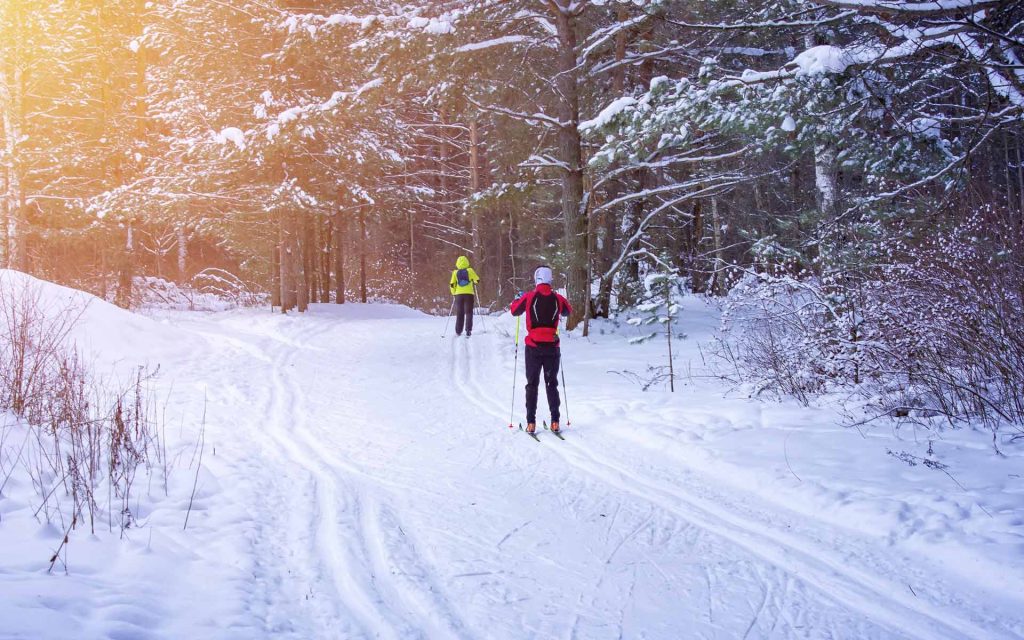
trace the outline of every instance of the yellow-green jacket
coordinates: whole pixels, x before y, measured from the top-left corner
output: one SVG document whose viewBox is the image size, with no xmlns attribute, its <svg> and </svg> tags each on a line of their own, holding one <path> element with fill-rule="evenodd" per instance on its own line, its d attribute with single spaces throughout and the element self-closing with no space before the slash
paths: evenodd
<svg viewBox="0 0 1024 640">
<path fill-rule="evenodd" d="M 479 283 L 479 278 L 475 271 L 470 266 L 469 259 L 465 256 L 461 256 L 457 259 L 456 268 L 452 273 L 450 281 L 450 287 L 453 295 L 464 294 L 474 294 L 474 284 Z M 461 286 L 458 283 L 457 274 L 460 269 L 467 269 L 469 280 L 469 285 Z"/>
</svg>

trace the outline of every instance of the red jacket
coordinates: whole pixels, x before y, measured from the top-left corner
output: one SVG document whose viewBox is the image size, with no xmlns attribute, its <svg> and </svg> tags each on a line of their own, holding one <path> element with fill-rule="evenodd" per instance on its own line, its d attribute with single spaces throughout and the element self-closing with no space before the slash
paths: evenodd
<svg viewBox="0 0 1024 640">
<path fill-rule="evenodd" d="M 542 345 L 557 345 L 559 341 L 558 333 L 559 317 L 566 317 L 571 314 L 572 309 L 568 301 L 561 295 L 552 291 L 549 284 L 538 284 L 536 288 L 520 297 L 511 304 L 510 310 L 513 316 L 526 315 L 527 335 L 525 341 L 526 345 L 534 347 Z M 542 317 L 538 317 L 539 304 L 535 304 L 538 295 L 543 296 L 554 296 L 556 301 L 554 309 L 557 313 L 551 318 L 546 312 Z"/>
</svg>

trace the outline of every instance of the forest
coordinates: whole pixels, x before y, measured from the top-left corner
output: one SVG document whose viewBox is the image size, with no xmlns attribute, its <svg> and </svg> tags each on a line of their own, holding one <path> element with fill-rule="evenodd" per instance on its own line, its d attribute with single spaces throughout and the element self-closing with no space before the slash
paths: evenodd
<svg viewBox="0 0 1024 640">
<path fill-rule="evenodd" d="M 0 212 L 4 220 L 0 263 L 131 307 L 154 281 L 215 290 L 290 312 L 314 303 L 391 300 L 440 314 L 448 310 L 448 278 L 458 255 L 467 255 L 482 277 L 481 304 L 498 310 L 527 287 L 536 264 L 550 264 L 574 309 L 567 326 L 588 333 L 590 320 L 652 303 L 654 281 L 721 300 L 726 311 L 719 351 L 724 376 L 802 400 L 836 389 L 870 388 L 879 415 L 934 415 L 999 424 L 1024 424 L 1024 150 L 1024 5 L 1014 0 L 720 0 L 698 3 L 663 0 L 451 0 L 408 3 L 381 0 L 302 2 L 283 0 L 27 0 L 0 4 Z"/>
</svg>

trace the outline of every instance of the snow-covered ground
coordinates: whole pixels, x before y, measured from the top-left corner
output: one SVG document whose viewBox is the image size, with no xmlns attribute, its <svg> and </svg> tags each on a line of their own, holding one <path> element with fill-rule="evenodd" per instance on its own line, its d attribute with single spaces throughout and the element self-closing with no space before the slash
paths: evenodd
<svg viewBox="0 0 1024 640">
<path fill-rule="evenodd" d="M 61 533 L 36 521 L 29 483 L 16 475 L 0 497 L 0 638 L 796 638 L 1018 638 L 1024 632 L 1024 450 L 1005 442 L 1003 459 L 992 454 L 988 435 L 967 430 L 937 433 L 882 425 L 863 431 L 842 428 L 834 411 L 755 401 L 730 395 L 717 381 L 702 377 L 699 344 L 711 337 L 716 312 L 693 298 L 683 312 L 678 354 L 685 384 L 673 395 L 660 388 L 646 391 L 613 371 L 643 371 L 663 362 L 662 342 L 627 345 L 628 329 L 597 322 L 589 340 L 570 334 L 563 345 L 570 420 L 564 443 L 543 432 L 539 444 L 508 427 L 514 357 L 510 316 L 480 318 L 473 338 L 441 338 L 445 320 L 393 305 L 314 305 L 309 314 L 282 316 L 263 310 L 134 316 L 93 300 L 79 334 L 103 367 L 139 360 L 161 365 L 159 384 L 179 461 L 168 495 L 152 489 L 140 507 L 140 525 L 121 541 L 115 532 L 71 537 L 67 574 L 45 572 Z M 182 529 L 194 477 L 187 467 L 198 442 L 204 410 L 203 465 L 187 531 Z M 929 444 L 950 473 L 897 461 L 886 450 L 925 457 Z M 517 382 L 515 421 L 522 421 L 522 379 Z"/>
</svg>

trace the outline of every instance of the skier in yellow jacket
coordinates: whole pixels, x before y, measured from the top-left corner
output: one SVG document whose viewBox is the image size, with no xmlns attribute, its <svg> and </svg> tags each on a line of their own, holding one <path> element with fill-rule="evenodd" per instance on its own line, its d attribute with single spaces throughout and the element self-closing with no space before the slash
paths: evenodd
<svg viewBox="0 0 1024 640">
<path fill-rule="evenodd" d="M 479 282 L 479 277 L 470 264 L 467 256 L 460 256 L 456 262 L 456 268 L 452 273 L 450 281 L 451 292 L 455 299 L 456 324 L 455 329 L 456 335 L 461 335 L 464 327 L 468 338 L 471 334 L 473 326 L 473 310 L 475 306 L 475 287 Z"/>
</svg>

